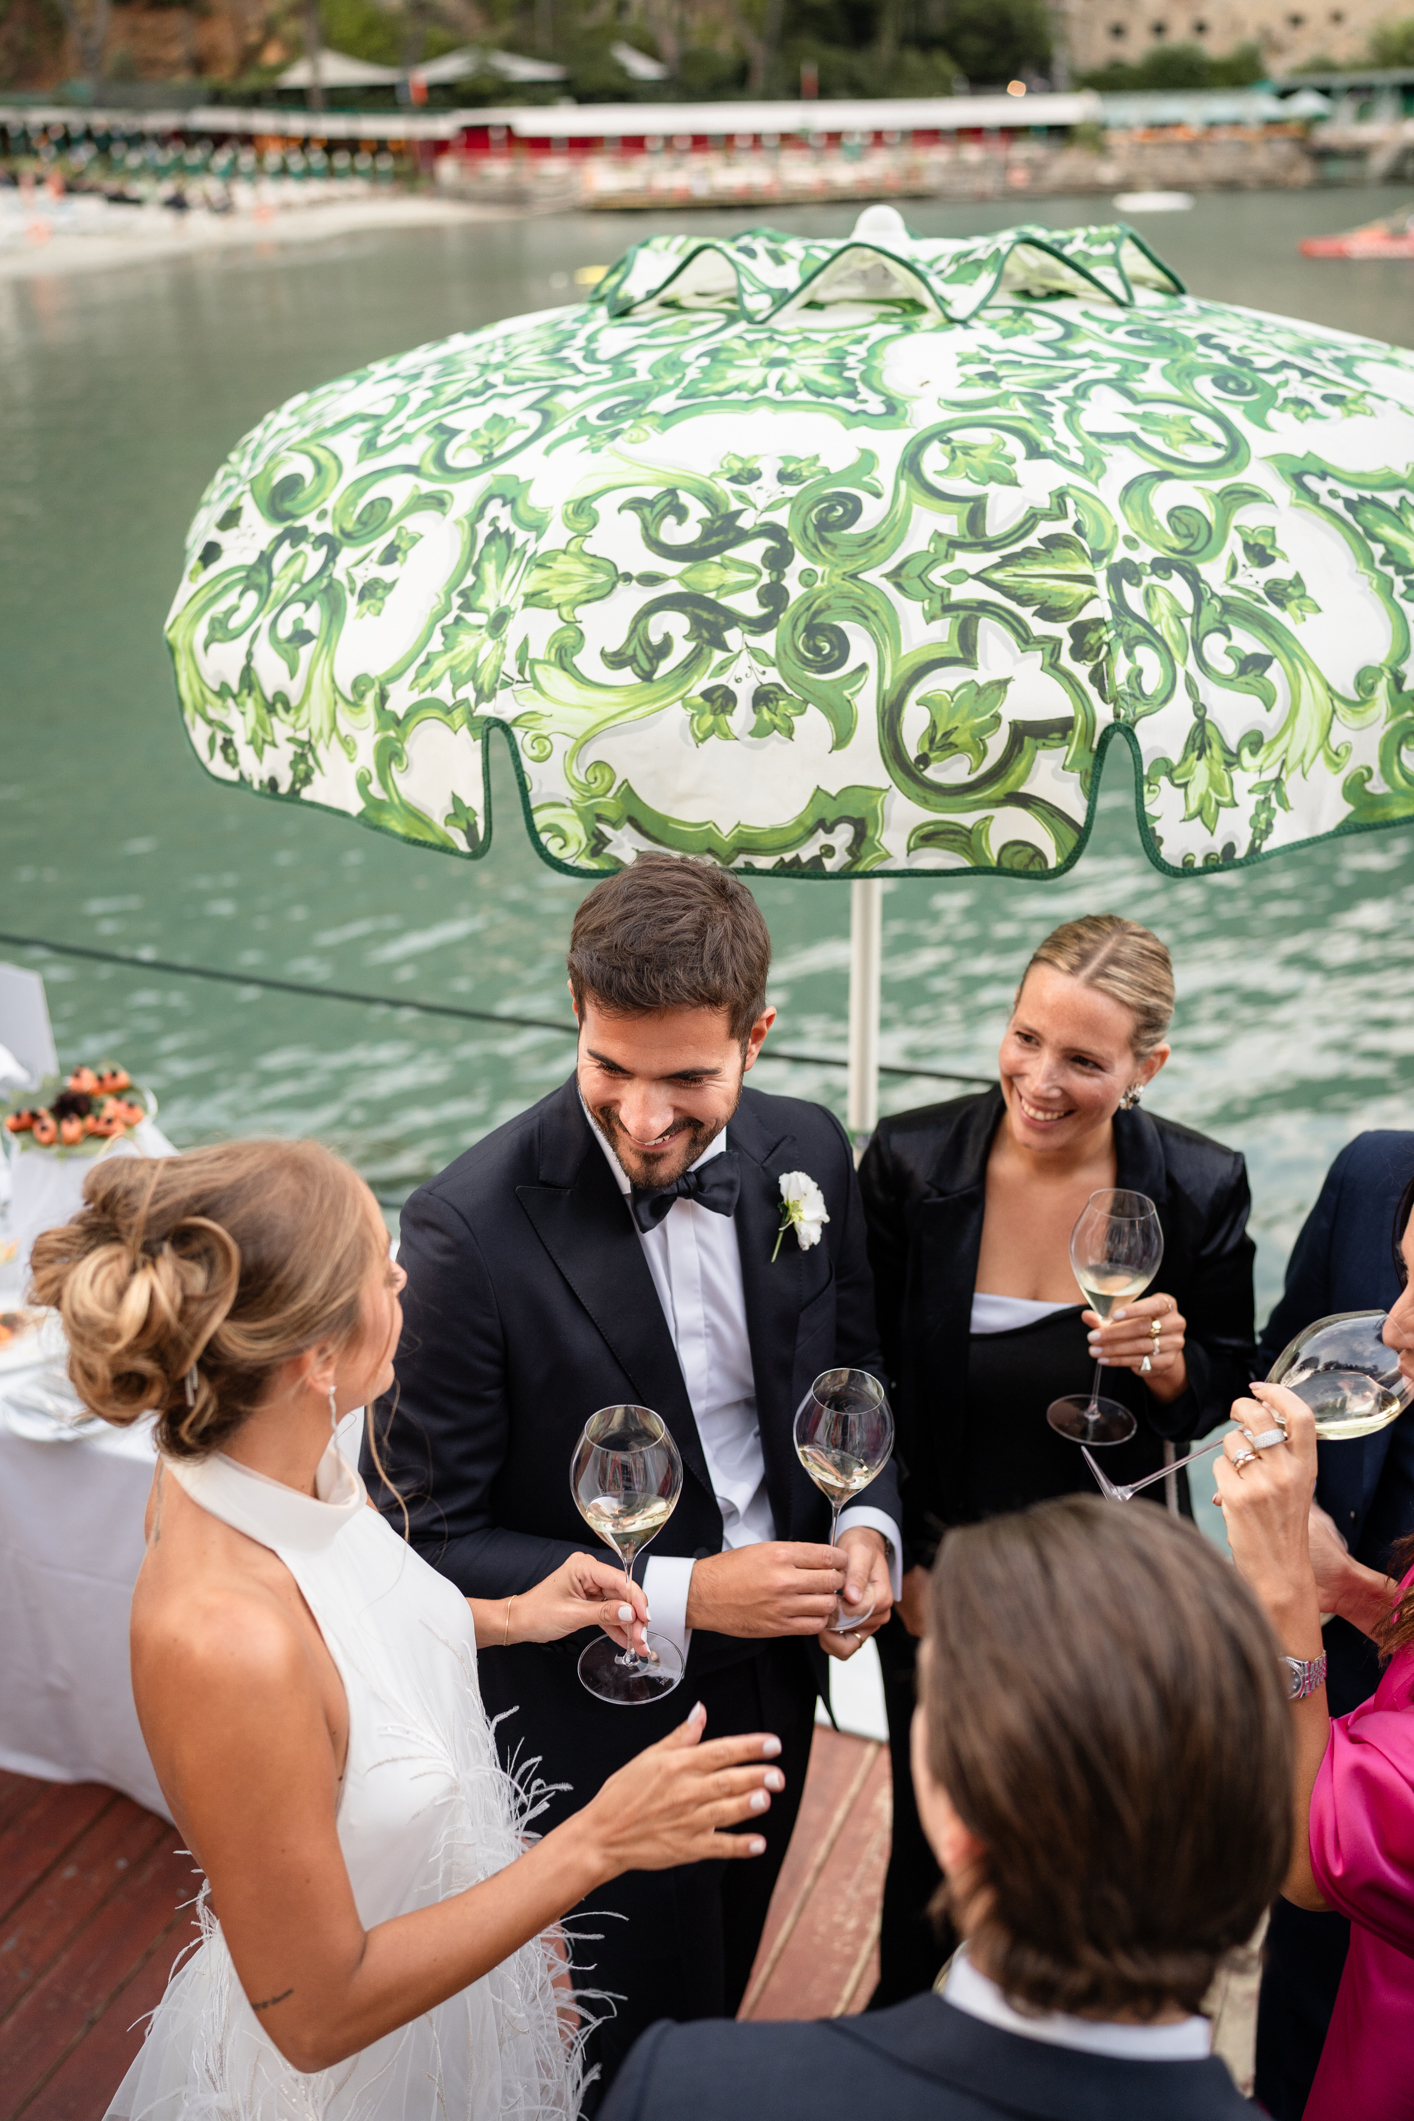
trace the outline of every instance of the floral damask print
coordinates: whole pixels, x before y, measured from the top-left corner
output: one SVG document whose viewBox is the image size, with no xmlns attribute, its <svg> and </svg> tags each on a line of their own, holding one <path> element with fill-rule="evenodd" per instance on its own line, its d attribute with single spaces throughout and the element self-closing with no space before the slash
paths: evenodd
<svg viewBox="0 0 1414 2121">
<path fill-rule="evenodd" d="M 385 361 L 289 401 L 239 444 L 202 501 L 167 630 L 188 731 L 209 771 L 262 793 L 338 810 L 432 848 L 477 857 L 489 846 L 488 737 L 511 746 L 530 830 L 547 860 L 590 877 L 654 847 L 705 854 L 745 871 L 817 875 L 985 868 L 1054 876 L 1076 859 L 1090 825 L 1100 757 L 1114 739 L 1135 751 L 1150 855 L 1170 870 L 1235 864 L 1317 836 L 1414 818 L 1410 622 L 1414 607 L 1414 355 L 1190 297 L 1129 230 L 1017 230 L 971 242 L 655 237 L 629 251 L 585 305 L 500 324 Z"/>
</svg>

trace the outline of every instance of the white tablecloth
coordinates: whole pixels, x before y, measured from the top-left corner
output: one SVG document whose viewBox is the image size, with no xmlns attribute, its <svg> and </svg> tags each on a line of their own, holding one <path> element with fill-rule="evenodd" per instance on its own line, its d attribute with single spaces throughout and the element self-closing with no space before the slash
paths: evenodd
<svg viewBox="0 0 1414 2121">
<path fill-rule="evenodd" d="M 44 1444 L 22 1440 L 0 1430 L 0 1767 L 51 1781 L 101 1781 L 168 1817 L 139 1729 L 130 1685 L 128 1627 L 132 1590 L 144 1552 L 143 1519 L 155 1461 L 149 1422 L 132 1429 L 107 1431 L 80 1441 Z"/>
<path fill-rule="evenodd" d="M 151 1422 L 60 1443 L 32 1443 L 8 1433 L 0 1416 L 0 1768 L 58 1782 L 95 1781 L 118 1789 L 163 1817 L 170 1817 L 141 1736 L 131 1692 L 128 1632 L 132 1591 L 144 1553 L 144 1515 L 155 1464 Z M 340 1424 L 339 1444 L 356 1463 L 363 1415 L 355 1411 Z M 25 1373 L 0 1374 L 0 1402 Z"/>
</svg>

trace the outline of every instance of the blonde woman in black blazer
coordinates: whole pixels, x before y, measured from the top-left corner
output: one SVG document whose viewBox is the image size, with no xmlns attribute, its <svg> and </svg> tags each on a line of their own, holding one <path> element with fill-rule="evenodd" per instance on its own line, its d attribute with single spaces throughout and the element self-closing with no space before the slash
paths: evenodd
<svg viewBox="0 0 1414 2121">
<path fill-rule="evenodd" d="M 885 1901 L 879 2005 L 927 1988 L 945 1954 L 924 1911 L 938 1880 L 913 1808 L 907 1761 L 919 1590 L 945 1530 L 1067 1492 L 1094 1492 L 1078 1446 L 1049 1429 L 1044 1410 L 1056 1396 L 1089 1391 L 1097 1355 L 1108 1365 L 1102 1390 L 1135 1412 L 1136 1436 L 1104 1454 L 1113 1479 L 1129 1481 L 1164 1465 L 1164 1445 L 1208 1432 L 1250 1380 L 1254 1337 L 1249 1192 L 1243 1156 L 1141 1108 L 1138 1100 L 1165 1063 L 1174 986 L 1167 948 L 1139 925 L 1108 914 L 1067 923 L 1044 941 L 1026 968 L 1000 1050 L 997 1088 L 881 1121 L 860 1168 L 882 1339 L 897 1419 L 908 1563 L 902 1606 L 880 1638 L 894 1760 L 895 1837 Z M 1092 1191 L 1119 1186 L 1153 1198 L 1165 1236 L 1164 1258 L 1154 1286 L 1103 1326 L 1080 1303 L 1068 1255 L 1069 1232 Z M 1186 1475 L 1174 1482 L 1187 1511 Z M 1146 1493 L 1161 1504 L 1165 1482 Z"/>
</svg>

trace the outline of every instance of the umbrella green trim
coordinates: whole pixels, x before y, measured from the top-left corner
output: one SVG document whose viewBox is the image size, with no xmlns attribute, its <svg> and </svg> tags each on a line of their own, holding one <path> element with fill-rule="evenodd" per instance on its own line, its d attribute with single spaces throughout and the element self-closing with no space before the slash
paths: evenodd
<svg viewBox="0 0 1414 2121">
<path fill-rule="evenodd" d="M 1028 226 L 1004 232 L 998 242 L 954 242 L 949 239 L 941 256 L 938 241 L 896 248 L 867 236 L 801 242 L 769 228 L 750 230 L 735 238 L 704 238 L 675 253 L 672 238 L 651 237 L 632 247 L 593 291 L 590 299 L 617 321 L 666 299 L 702 256 L 722 258 L 736 282 L 738 308 L 743 319 L 764 326 L 775 322 L 785 308 L 805 303 L 812 288 L 850 251 L 870 251 L 924 288 L 945 320 L 958 324 L 973 320 L 995 299 L 1011 260 L 1020 251 L 1033 251 L 1055 261 L 1117 307 L 1137 307 L 1136 292 L 1123 258 L 1127 244 L 1133 244 L 1177 296 L 1187 292 L 1183 283 L 1128 223 L 1115 223 L 1086 233 L 1091 241 L 1067 245 L 1062 234 Z M 763 244 L 798 246 L 811 257 L 824 252 L 793 284 L 782 284 L 773 295 L 761 275 L 748 270 L 748 263 Z M 631 294 L 623 292 L 637 261 L 661 258 L 667 268 L 657 282 Z M 1120 292 L 1109 286 L 1087 260 L 1109 252 L 1104 262 L 1120 283 Z M 967 290 L 974 298 L 957 306 L 945 297 L 954 286 Z M 992 266 L 982 293 L 976 291 L 976 270 Z"/>
</svg>

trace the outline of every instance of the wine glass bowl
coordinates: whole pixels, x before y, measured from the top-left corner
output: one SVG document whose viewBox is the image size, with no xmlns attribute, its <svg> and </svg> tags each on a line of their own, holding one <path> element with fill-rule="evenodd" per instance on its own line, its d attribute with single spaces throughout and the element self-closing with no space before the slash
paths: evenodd
<svg viewBox="0 0 1414 2121">
<path fill-rule="evenodd" d="M 832 1506 L 830 1544 L 834 1546 L 841 1511 L 848 1500 L 870 1485 L 890 1460 L 894 1439 L 894 1423 L 882 1383 L 868 1372 L 843 1368 L 820 1373 L 803 1399 L 795 1417 L 794 1442 L 803 1469 Z M 840 1597 L 830 1626 L 837 1632 L 850 1632 L 874 1612 L 874 1600 L 849 1609 Z"/>
<path fill-rule="evenodd" d="M 1395 1420 L 1414 1400 L 1414 1388 L 1399 1369 L 1397 1352 L 1386 1346 L 1381 1335 L 1388 1314 L 1376 1310 L 1335 1314 L 1314 1321 L 1295 1336 L 1274 1363 L 1268 1381 L 1294 1391 L 1313 1411 L 1318 1438 L 1341 1440 L 1371 1435 Z"/>
<path fill-rule="evenodd" d="M 1129 1189 L 1101 1189 L 1091 1194 L 1072 1231 L 1069 1246 L 1072 1271 L 1087 1305 L 1106 1324 L 1117 1307 L 1142 1295 L 1153 1280 L 1163 1259 L 1164 1239 L 1156 1207 L 1149 1197 Z M 1047 1410 L 1047 1420 L 1055 1431 L 1085 1445 L 1116 1444 L 1129 1440 L 1138 1427 L 1133 1413 L 1119 1402 L 1098 1396 L 1102 1362 L 1097 1362 L 1094 1382 L 1088 1399 L 1078 1393 L 1055 1400 Z"/>
<path fill-rule="evenodd" d="M 663 1419 L 649 1408 L 616 1404 L 599 1410 L 587 1421 L 576 1446 L 571 1465 L 571 1489 L 578 1511 L 598 1537 L 616 1553 L 630 1584 L 637 1556 L 670 1518 L 681 1492 L 682 1464 L 676 1444 Z M 639 1705 L 660 1698 L 681 1683 L 684 1661 L 675 1644 L 649 1629 L 646 1634 L 650 1656 L 643 1659 L 631 1644 L 621 1653 L 609 1637 L 601 1634 L 582 1652 L 578 1667 L 581 1683 L 600 1699 L 615 1705 Z"/>
</svg>

